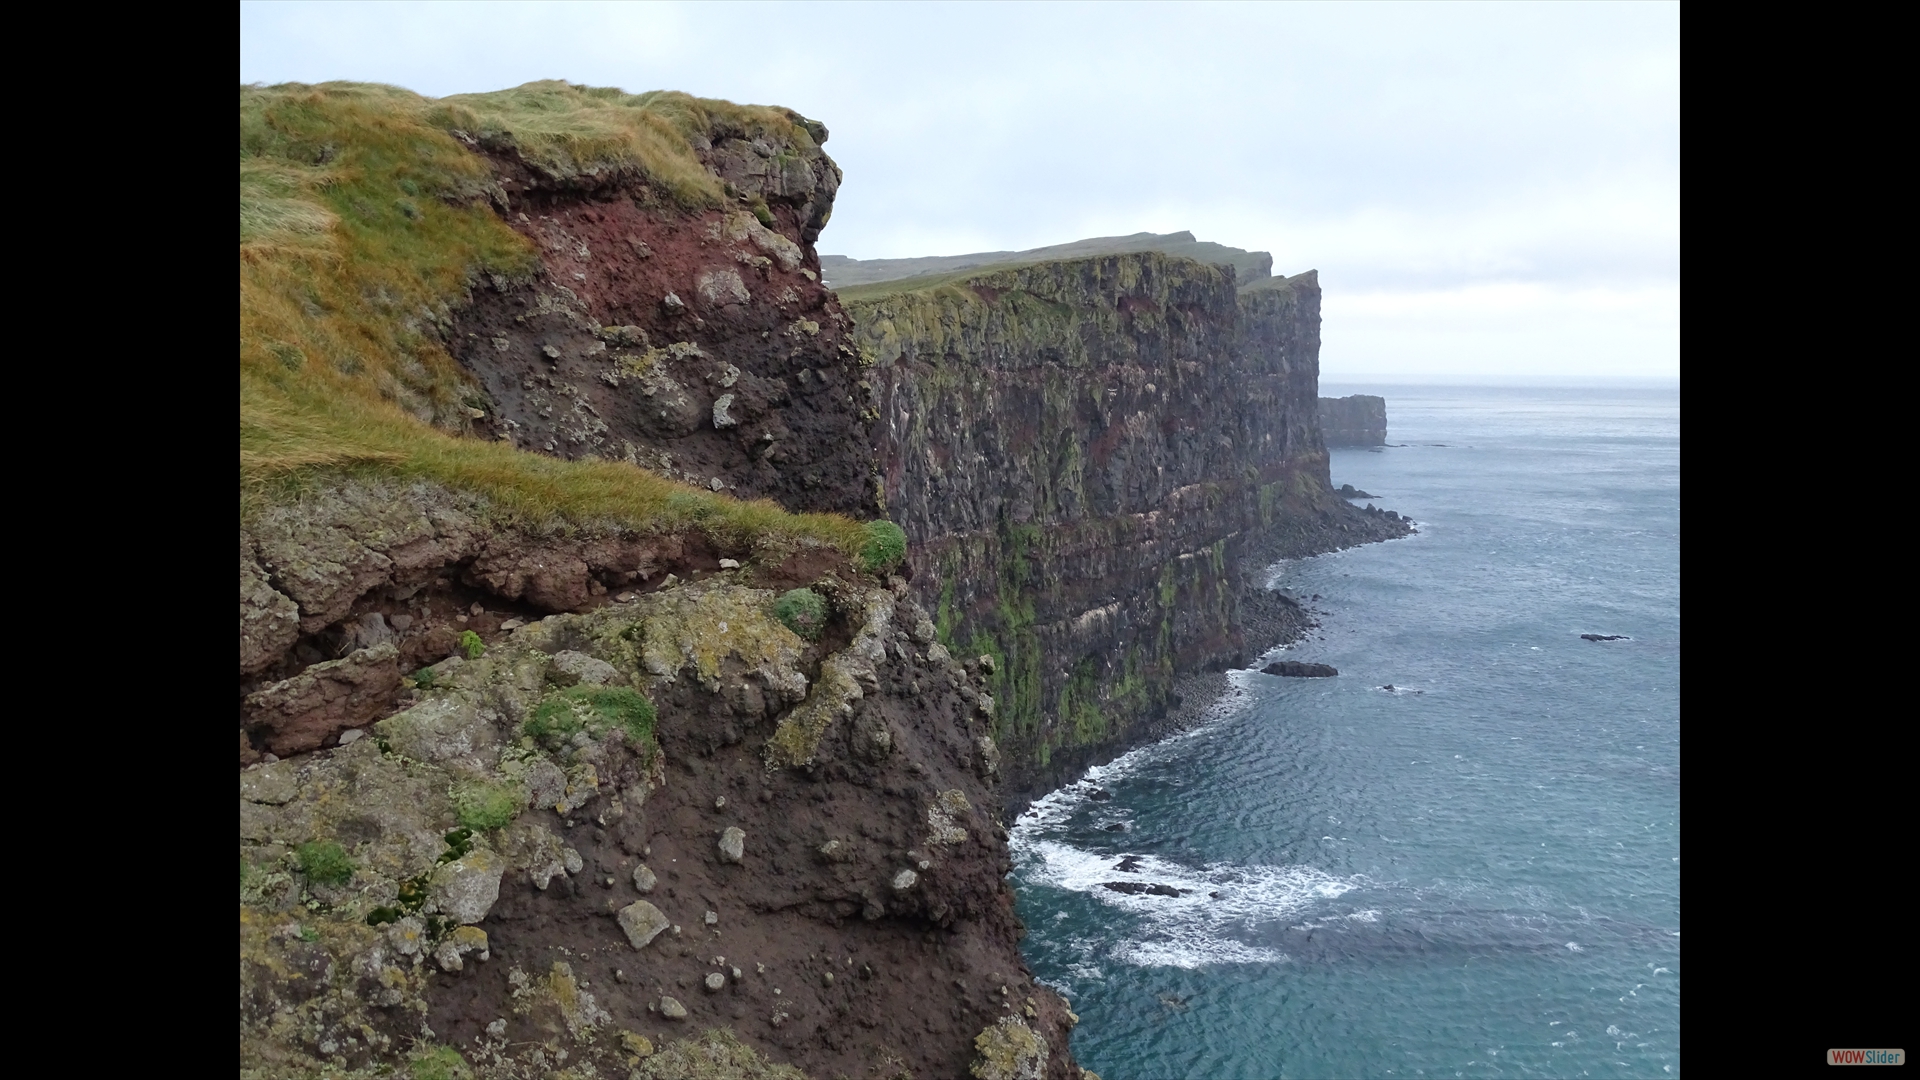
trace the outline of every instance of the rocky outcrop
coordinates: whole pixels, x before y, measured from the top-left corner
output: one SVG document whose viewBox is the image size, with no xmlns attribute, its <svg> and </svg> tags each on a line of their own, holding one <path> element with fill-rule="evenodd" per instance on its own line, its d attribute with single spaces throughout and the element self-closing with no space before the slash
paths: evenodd
<svg viewBox="0 0 1920 1080">
<path fill-rule="evenodd" d="M 1242 608 L 1254 573 L 1271 561 L 1406 533 L 1402 525 L 1357 512 L 1331 493 L 1316 411 L 1320 289 L 1313 273 L 1238 291 L 1232 270 L 1147 252 L 1009 268 L 892 294 L 870 287 L 848 303 L 874 398 L 887 510 L 913 541 L 913 590 L 935 617 L 941 641 L 959 657 L 985 657 L 1010 810 L 1098 757 L 1150 736 L 1175 700 L 1179 674 L 1239 664 L 1274 641 L 1248 639 Z"/>
<path fill-rule="evenodd" d="M 732 206 L 694 211 L 677 209 L 639 178 L 556 175 L 520 157 L 509 142 L 484 147 L 509 194 L 503 218 L 537 247 L 539 271 L 523 280 L 494 276 L 478 282 L 447 322 L 446 346 L 475 379 L 475 430 L 522 448 L 571 459 L 595 457 L 629 461 L 667 476 L 747 499 L 771 497 L 789 509 L 874 514 L 871 459 L 856 449 L 868 445 L 859 370 L 847 340 L 849 324 L 834 294 L 821 284 L 813 241 L 830 214 L 841 171 L 819 147 L 826 128 L 810 121 L 789 140 L 722 132 L 694 137 L 698 155 L 735 195 Z"/>
<path fill-rule="evenodd" d="M 724 1045 L 740 1076 L 965 1075 L 981 1057 L 975 1036 L 1012 1024 L 1026 1033 L 1020 1075 L 1078 1080 L 1066 1042 L 1072 1014 L 1025 972 L 1006 874 L 1009 864 L 990 771 L 979 750 L 990 725 L 978 679 L 911 631 L 927 622 L 900 580 L 890 589 L 851 574 L 817 580 L 831 612 L 816 644 L 799 637 L 773 615 L 777 588 L 762 587 L 750 565 L 498 633 L 479 655 L 446 659 L 422 671 L 370 737 L 240 771 L 242 1075 L 374 1072 L 415 1044 L 459 1055 L 483 1076 L 541 1076 L 561 1062 L 594 1075 L 672 1075 L 681 1056 Z M 826 716 L 809 734 L 804 761 L 769 766 L 766 749 L 807 705 Z M 851 690 L 822 675 L 837 666 L 855 682 Z"/>
<path fill-rule="evenodd" d="M 1318 398 L 1320 423 L 1326 445 L 1364 447 L 1385 445 L 1387 425 L 1384 397 L 1355 394 L 1343 398 Z"/>
</svg>

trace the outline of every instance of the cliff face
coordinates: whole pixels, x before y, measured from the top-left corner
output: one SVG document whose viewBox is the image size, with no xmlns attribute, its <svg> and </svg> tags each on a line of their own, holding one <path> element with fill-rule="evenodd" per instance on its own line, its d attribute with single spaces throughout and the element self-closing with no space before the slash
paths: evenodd
<svg viewBox="0 0 1920 1080">
<path fill-rule="evenodd" d="M 505 221 L 536 244 L 541 270 L 522 280 L 495 276 L 480 283 L 450 321 L 447 350 L 477 379 L 483 433 L 522 448 L 566 458 L 599 457 L 632 462 L 657 473 L 744 498 L 772 498 L 789 509 L 874 514 L 870 463 L 856 450 L 867 438 L 845 315 L 832 292 L 821 285 L 813 242 L 830 214 L 841 171 L 811 140 L 802 145 L 722 130 L 694 141 L 699 157 L 734 193 L 735 206 L 675 213 L 651 187 L 616 176 L 557 175 L 525 160 L 509 140 L 484 145 L 509 205 Z"/>
<path fill-rule="evenodd" d="M 382 108 L 486 163 L 491 214 L 534 244 L 530 274 L 488 276 L 389 328 L 421 356 L 441 344 L 466 374 L 462 413 L 447 425 L 489 443 L 428 433 L 355 469 L 316 469 L 254 491 L 240 525 L 240 1072 L 243 1077 L 591 1077 L 1014 1076 L 1080 1080 L 1067 1041 L 1075 1016 L 1024 967 L 996 793 L 999 763 L 980 674 L 950 657 L 881 544 L 870 558 L 855 522 L 790 509 L 874 513 L 871 407 L 837 299 L 818 284 L 813 243 L 839 180 L 817 124 L 787 142 L 717 124 L 687 140 L 725 206 L 677 204 L 643 170 L 556 166 L 520 139 L 433 111 L 384 88 L 313 90 L 301 107 L 348 97 L 347 126 Z M 386 225 L 404 240 L 440 211 L 407 200 Z M 325 158 L 349 139 L 339 129 L 307 134 L 291 153 Z M 465 486 L 431 480 L 434 453 L 466 461 Z M 722 117 L 750 110 L 678 99 L 666 105 Z M 668 491 L 621 460 L 695 482 Z M 277 339 L 271 363 L 295 372 L 299 351 Z M 272 263 L 297 298 L 302 265 Z M 546 86 L 549 100 L 616 100 Z M 363 172 L 412 157 L 354 159 Z M 312 404 L 289 394 L 274 421 Z M 621 492 L 655 500 L 637 512 Z"/>
<path fill-rule="evenodd" d="M 846 298 L 876 399 L 887 509 L 913 542 L 914 590 L 957 655 L 989 657 L 996 737 L 1010 764 L 1002 798 L 1012 809 L 1090 762 L 1142 739 L 1173 703 L 1176 675 L 1235 664 L 1274 642 L 1245 636 L 1248 578 L 1274 557 L 1306 554 L 1403 533 L 1402 527 L 1357 512 L 1331 494 L 1316 414 L 1319 288 L 1311 272 L 1260 290 L 1237 291 L 1231 270 L 1147 252 L 1003 269 L 892 293 L 873 285 Z"/>
<path fill-rule="evenodd" d="M 1321 426 L 1327 446 L 1380 446 L 1385 444 L 1387 423 L 1384 397 L 1369 395 L 1352 395 L 1342 398 L 1318 398 L 1318 406 Z"/>
</svg>

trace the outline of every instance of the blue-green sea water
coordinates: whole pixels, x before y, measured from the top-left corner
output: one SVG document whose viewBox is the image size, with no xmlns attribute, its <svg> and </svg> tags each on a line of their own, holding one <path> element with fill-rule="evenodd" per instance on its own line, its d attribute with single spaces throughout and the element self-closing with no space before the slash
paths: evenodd
<svg viewBox="0 0 1920 1080">
<path fill-rule="evenodd" d="M 1035 973 L 1067 995 L 1083 1021 L 1073 1037 L 1078 1060 L 1106 1078 L 1673 1076 L 1679 1075 L 1679 402 L 1677 388 L 1588 390 L 1479 387 L 1354 387 L 1388 400 L 1390 448 L 1333 451 L 1331 475 L 1416 520 L 1418 536 L 1274 566 L 1273 580 L 1320 611 L 1321 629 L 1276 656 L 1335 665 L 1337 679 L 1285 679 L 1243 670 L 1206 727 L 1134 752 L 1038 802 L 1014 827 L 1015 881 Z M 1127 880 L 1168 884 L 1185 895 L 1128 895 L 1101 886 Z M 1626 641 L 1590 642 L 1581 633 L 1626 635 Z"/>
</svg>

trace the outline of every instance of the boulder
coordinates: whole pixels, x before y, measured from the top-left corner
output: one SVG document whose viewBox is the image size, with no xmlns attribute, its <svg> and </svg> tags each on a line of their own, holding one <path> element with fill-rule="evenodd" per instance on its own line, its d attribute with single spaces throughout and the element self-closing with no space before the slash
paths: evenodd
<svg viewBox="0 0 1920 1080">
<path fill-rule="evenodd" d="M 464 856 L 435 868 L 430 881 L 428 895 L 429 903 L 434 910 L 461 924 L 479 923 L 499 898 L 500 883 L 507 865 L 502 858 L 486 848 L 477 848 Z"/>
<path fill-rule="evenodd" d="M 637 901 L 618 911 L 617 921 L 634 949 L 641 949 L 645 947 L 670 925 L 670 921 L 657 907 L 646 901 Z"/>
</svg>

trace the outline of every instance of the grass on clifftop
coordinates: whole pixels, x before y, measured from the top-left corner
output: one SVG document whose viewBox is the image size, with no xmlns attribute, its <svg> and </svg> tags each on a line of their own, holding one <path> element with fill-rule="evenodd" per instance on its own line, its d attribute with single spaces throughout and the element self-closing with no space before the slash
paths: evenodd
<svg viewBox="0 0 1920 1080">
<path fill-rule="evenodd" d="M 746 503 L 674 483 L 621 462 L 566 462 L 459 435 L 483 400 L 434 335 L 480 274 L 524 278 L 538 270 L 537 254 L 487 204 L 493 181 L 487 162 L 460 138 L 513 146 L 532 164 L 558 177 L 618 170 L 689 209 L 723 202 L 722 183 L 700 165 L 689 140 L 696 135 L 770 133 L 793 143 L 812 138 L 793 113 L 661 92 L 637 95 L 542 81 L 499 93 L 431 99 L 392 86 L 347 83 L 240 88 L 240 468 L 242 512 L 327 473 L 344 470 L 434 481 L 487 495 L 507 514 L 533 521 L 610 522 L 647 529 L 696 526 L 749 539 L 776 534 L 819 539 L 854 554 L 864 539 L 858 525 L 835 515 L 788 515 L 769 501 Z"/>
</svg>

